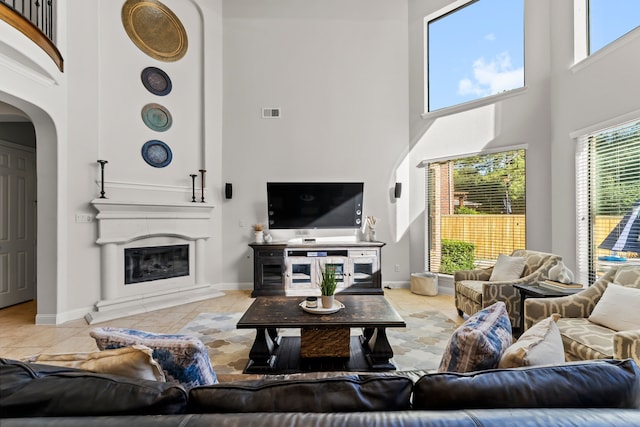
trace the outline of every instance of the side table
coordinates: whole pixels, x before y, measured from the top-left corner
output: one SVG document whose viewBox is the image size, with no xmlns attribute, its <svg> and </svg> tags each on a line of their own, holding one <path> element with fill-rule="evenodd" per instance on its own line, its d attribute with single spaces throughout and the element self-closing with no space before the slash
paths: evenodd
<svg viewBox="0 0 640 427">
<path fill-rule="evenodd" d="M 524 308 L 525 299 L 530 297 L 533 298 L 549 298 L 567 296 L 583 290 L 585 288 L 580 288 L 561 290 L 554 290 L 543 287 L 538 284 L 533 285 L 513 284 L 514 288 L 518 289 L 520 293 L 520 327 L 517 332 L 518 337 L 524 330 L 525 317 Z"/>
</svg>

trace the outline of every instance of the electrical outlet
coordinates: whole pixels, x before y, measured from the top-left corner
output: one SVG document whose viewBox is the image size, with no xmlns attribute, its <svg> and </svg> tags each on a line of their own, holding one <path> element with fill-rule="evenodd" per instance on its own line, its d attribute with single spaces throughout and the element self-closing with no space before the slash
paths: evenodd
<svg viewBox="0 0 640 427">
<path fill-rule="evenodd" d="M 76 213 L 75 218 L 75 222 L 78 223 L 92 223 L 93 221 L 93 216 L 90 214 L 80 213 Z"/>
<path fill-rule="evenodd" d="M 394 269 L 395 272 L 400 272 L 400 266 L 399 264 L 395 264 Z"/>
</svg>

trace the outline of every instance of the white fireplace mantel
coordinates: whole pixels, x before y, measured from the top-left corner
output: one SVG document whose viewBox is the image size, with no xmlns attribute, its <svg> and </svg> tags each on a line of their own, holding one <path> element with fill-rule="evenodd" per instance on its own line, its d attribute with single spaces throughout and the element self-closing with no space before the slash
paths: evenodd
<svg viewBox="0 0 640 427">
<path fill-rule="evenodd" d="M 223 295 L 212 287 L 205 280 L 205 241 L 211 237 L 210 224 L 213 205 L 199 202 L 183 203 L 136 202 L 105 199 L 95 199 L 90 203 L 97 209 L 98 235 L 96 243 L 101 246 L 101 299 L 95 305 L 95 311 L 89 313 L 84 317 L 88 322 L 92 323 L 168 307 Z M 190 247 L 190 262 L 193 267 L 188 277 L 173 278 L 135 284 L 124 285 L 124 249 L 134 244 L 139 246 L 152 245 L 165 240 L 174 243 L 188 243 Z"/>
</svg>

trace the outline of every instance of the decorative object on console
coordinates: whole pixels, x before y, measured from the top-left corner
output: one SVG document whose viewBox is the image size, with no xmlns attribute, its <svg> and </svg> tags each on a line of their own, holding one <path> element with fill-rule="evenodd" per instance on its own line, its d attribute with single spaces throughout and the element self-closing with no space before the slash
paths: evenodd
<svg viewBox="0 0 640 427">
<path fill-rule="evenodd" d="M 197 175 L 195 174 L 190 174 L 190 175 L 192 182 L 192 202 L 196 202 L 195 191 L 195 179 Z"/>
<path fill-rule="evenodd" d="M 163 132 L 168 130 L 172 125 L 172 117 L 169 111 L 162 105 L 154 103 L 146 104 L 142 109 L 141 114 L 143 122 L 151 129 L 158 132 Z"/>
<path fill-rule="evenodd" d="M 151 140 L 142 145 L 141 153 L 143 158 L 150 166 L 158 168 L 163 168 L 170 164 L 172 160 L 172 152 L 169 146 L 164 142 L 157 140 Z"/>
<path fill-rule="evenodd" d="M 199 169 L 199 170 L 201 177 L 201 202 L 204 203 L 205 201 L 204 193 L 205 185 L 205 176 L 206 170 L 204 169 Z"/>
<path fill-rule="evenodd" d="M 324 269 L 321 271 L 322 279 L 320 285 L 322 307 L 326 309 L 331 309 L 334 305 L 334 296 L 337 285 L 336 272 L 336 267 L 332 265 L 325 265 Z"/>
<path fill-rule="evenodd" d="M 368 241 L 376 241 L 375 227 L 376 225 L 377 220 L 378 219 L 373 216 L 367 216 L 365 222 L 367 230 L 366 239 Z"/>
<path fill-rule="evenodd" d="M 179 18 L 166 6 L 158 0 L 127 0 L 122 7 L 121 16 L 123 25 L 127 34 L 134 44 L 143 52 L 153 58 L 161 61 L 172 62 L 179 60 L 186 54 L 188 43 L 187 33 Z"/>
<path fill-rule="evenodd" d="M 93 328 L 89 334 L 94 338 L 99 349 L 106 350 L 137 345 L 143 345 L 153 350 L 153 358 L 161 365 L 167 380 L 182 384 L 187 390 L 195 386 L 217 384 L 216 374 L 211 365 L 209 356 L 203 343 L 197 338 L 186 335 L 176 334 L 157 334 L 138 330 L 109 327 Z"/>
<path fill-rule="evenodd" d="M 168 75 L 161 69 L 154 67 L 146 67 L 141 74 L 141 79 L 144 86 L 150 93 L 160 96 L 164 96 L 170 93 L 172 89 L 172 83 Z"/>
<path fill-rule="evenodd" d="M 98 160 L 96 161 L 100 164 L 101 172 L 101 185 L 100 198 L 104 199 L 106 198 L 104 188 L 104 166 L 109 162 L 106 160 Z"/>
<path fill-rule="evenodd" d="M 439 372 L 467 372 L 497 368 L 503 354 L 512 343 L 512 329 L 505 303 L 499 301 L 484 309 L 479 311 L 467 319 L 453 334 L 445 351 L 438 369 Z"/>
<path fill-rule="evenodd" d="M 255 238 L 255 242 L 258 243 L 263 243 L 264 241 L 264 228 L 263 224 L 258 223 L 253 225 Z"/>
</svg>

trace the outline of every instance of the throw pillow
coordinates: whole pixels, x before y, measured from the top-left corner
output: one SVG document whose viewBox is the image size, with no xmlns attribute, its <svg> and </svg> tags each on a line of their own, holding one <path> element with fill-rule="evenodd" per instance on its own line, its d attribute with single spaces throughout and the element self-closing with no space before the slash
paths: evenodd
<svg viewBox="0 0 640 427">
<path fill-rule="evenodd" d="M 517 341 L 507 348 L 500 361 L 498 368 L 511 368 L 527 366 L 554 364 L 565 363 L 564 349 L 560 333 L 556 323 L 560 315 L 555 313 L 551 316 L 542 320 L 523 333 Z"/>
<path fill-rule="evenodd" d="M 476 313 L 470 317 L 459 327 L 455 330 L 448 343 L 438 369 L 439 372 L 468 372 L 496 368 L 504 352 L 512 343 L 512 332 L 510 320 L 504 302 L 497 302 L 492 305 Z"/>
<path fill-rule="evenodd" d="M 516 280 L 520 278 L 524 269 L 526 262 L 526 257 L 517 257 L 500 254 L 494 266 L 489 281 L 503 281 Z"/>
<path fill-rule="evenodd" d="M 204 345 L 199 339 L 185 335 L 169 334 L 157 334 L 138 330 L 108 327 L 94 328 L 90 333 L 101 350 L 111 349 L 135 345 L 135 344 L 144 345 L 152 349 L 154 358 L 163 368 L 167 381 L 180 383 L 187 389 L 201 385 L 209 385 L 217 383 L 217 377 L 211 365 L 207 351 Z"/>
<path fill-rule="evenodd" d="M 614 283 L 610 283 L 605 290 L 602 296 L 594 308 L 588 319 L 592 322 L 617 331 L 640 329 L 640 311 L 636 308 L 640 307 L 640 289 L 637 288 L 627 287 Z"/>
<path fill-rule="evenodd" d="M 627 266 L 625 267 L 621 267 L 617 269 L 614 277 L 612 282 L 620 284 L 624 286 L 629 287 L 640 288 L 640 267 L 636 266 Z"/>
<path fill-rule="evenodd" d="M 96 352 L 80 353 L 46 354 L 35 355 L 23 360 L 25 362 L 36 363 L 80 369 L 100 373 L 126 376 L 141 379 L 160 381 L 165 382 L 165 377 L 162 368 L 152 357 L 152 350 L 146 346 L 134 345 L 134 346 Z"/>
</svg>

